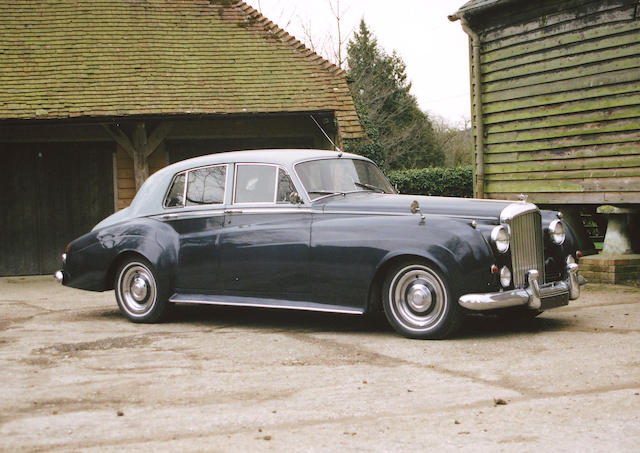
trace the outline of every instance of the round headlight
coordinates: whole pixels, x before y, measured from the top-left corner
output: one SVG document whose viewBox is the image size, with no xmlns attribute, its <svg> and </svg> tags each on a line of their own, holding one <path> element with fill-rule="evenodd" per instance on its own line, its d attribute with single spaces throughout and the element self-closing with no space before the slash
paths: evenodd
<svg viewBox="0 0 640 453">
<path fill-rule="evenodd" d="M 507 230 L 504 226 L 500 225 L 494 228 L 491 233 L 491 239 L 496 249 L 500 253 L 505 253 L 509 248 L 509 234 Z"/>
<path fill-rule="evenodd" d="M 507 266 L 505 266 L 501 268 L 500 273 L 500 282 L 503 288 L 508 288 L 511 284 L 512 275 L 511 272 Z"/>
<path fill-rule="evenodd" d="M 557 245 L 561 245 L 565 240 L 566 236 L 565 229 L 563 223 L 559 220 L 555 220 L 550 223 L 549 228 L 549 232 L 552 242 Z"/>
</svg>

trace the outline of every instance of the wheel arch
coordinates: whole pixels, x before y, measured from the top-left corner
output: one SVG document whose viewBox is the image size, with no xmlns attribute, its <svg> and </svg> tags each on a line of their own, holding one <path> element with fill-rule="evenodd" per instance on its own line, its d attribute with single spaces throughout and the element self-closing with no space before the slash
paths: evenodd
<svg viewBox="0 0 640 453">
<path fill-rule="evenodd" d="M 432 249 L 436 249 L 439 253 L 427 253 L 415 251 L 400 251 L 387 254 L 379 263 L 371 280 L 368 294 L 367 307 L 367 312 L 377 312 L 382 311 L 382 289 L 386 275 L 393 266 L 400 262 L 416 260 L 435 268 L 447 281 L 452 297 L 457 297 L 458 289 L 459 285 L 455 276 L 460 275 L 461 267 L 455 259 L 453 254 L 445 248 L 441 247 L 432 247 Z"/>
<path fill-rule="evenodd" d="M 137 258 L 141 258 L 145 260 L 150 262 L 150 260 L 143 254 L 136 250 L 125 250 L 117 254 L 110 265 L 105 276 L 105 287 L 109 290 L 114 289 L 114 285 L 115 275 L 119 267 L 126 261 L 130 259 Z"/>
</svg>

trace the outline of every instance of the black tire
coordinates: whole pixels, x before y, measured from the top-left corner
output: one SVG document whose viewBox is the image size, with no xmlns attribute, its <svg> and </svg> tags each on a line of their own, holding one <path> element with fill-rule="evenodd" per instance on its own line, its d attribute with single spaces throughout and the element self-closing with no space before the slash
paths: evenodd
<svg viewBox="0 0 640 453">
<path fill-rule="evenodd" d="M 160 321 L 168 312 L 168 292 L 166 286 L 158 279 L 154 268 L 147 260 L 141 257 L 136 257 L 125 260 L 121 263 L 115 275 L 114 285 L 116 300 L 121 311 L 130 321 L 138 323 L 152 323 Z"/>
<path fill-rule="evenodd" d="M 417 339 L 442 339 L 450 336 L 459 328 L 463 316 L 461 307 L 453 297 L 446 279 L 439 271 L 427 263 L 416 260 L 400 262 L 390 268 L 385 279 L 382 292 L 382 303 L 386 317 L 394 329 L 405 337 Z"/>
</svg>

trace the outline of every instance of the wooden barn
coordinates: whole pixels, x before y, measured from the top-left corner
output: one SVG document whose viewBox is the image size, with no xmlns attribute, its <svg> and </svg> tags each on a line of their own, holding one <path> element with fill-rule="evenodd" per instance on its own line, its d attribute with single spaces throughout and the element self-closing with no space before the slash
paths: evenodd
<svg viewBox="0 0 640 453">
<path fill-rule="evenodd" d="M 332 148 L 315 121 L 338 143 L 363 136 L 343 71 L 316 55 L 241 0 L 14 0 L 0 3 L 0 208 L 0 276 L 48 273 L 56 270 L 66 243 L 91 229 L 100 219 L 129 204 L 138 187 L 150 173 L 169 163 L 202 154 L 249 148 Z"/>
<path fill-rule="evenodd" d="M 474 188 L 477 197 L 515 199 L 522 193 L 535 203 L 561 209 L 570 221 L 579 226 L 578 212 L 614 212 L 616 228 L 627 240 L 616 253 L 629 253 L 640 246 L 638 214 L 640 210 L 640 2 L 636 0 L 542 0 L 535 2 L 523 0 L 471 0 L 448 18 L 453 21 L 460 20 L 470 42 L 472 113 L 475 149 Z"/>
</svg>

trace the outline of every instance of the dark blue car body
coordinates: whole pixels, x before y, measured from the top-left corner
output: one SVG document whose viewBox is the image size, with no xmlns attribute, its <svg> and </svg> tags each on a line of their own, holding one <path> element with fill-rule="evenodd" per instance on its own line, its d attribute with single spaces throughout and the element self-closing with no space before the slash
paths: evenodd
<svg viewBox="0 0 640 453">
<path fill-rule="evenodd" d="M 520 202 L 398 195 L 388 189 L 374 190 L 355 180 L 354 190 L 311 194 L 298 173 L 298 164 L 318 161 L 351 160 L 373 165 L 361 156 L 325 151 L 301 150 L 275 150 L 222 153 L 183 161 L 160 170 L 146 181 L 129 208 L 114 214 L 68 246 L 59 278 L 64 285 L 91 291 L 115 290 L 122 313 L 135 322 L 158 321 L 173 303 L 192 303 L 298 309 L 357 314 L 383 309 L 392 324 L 401 334 L 414 338 L 440 338 L 453 334 L 464 311 L 510 310 L 533 314 L 568 303 L 579 295 L 576 255 L 576 240 L 557 212 L 539 210 L 532 204 Z M 174 190 L 178 176 L 192 184 L 190 170 L 218 167 L 224 194 L 217 203 L 167 207 L 169 192 Z M 242 164 L 257 175 L 272 165 L 282 181 L 287 176 L 290 187 L 285 201 L 237 202 Z M 508 234 L 507 251 L 497 251 L 494 235 Z M 248 179 L 247 187 L 251 188 L 256 178 Z M 505 284 L 508 273 L 513 279 Z"/>
</svg>

